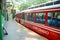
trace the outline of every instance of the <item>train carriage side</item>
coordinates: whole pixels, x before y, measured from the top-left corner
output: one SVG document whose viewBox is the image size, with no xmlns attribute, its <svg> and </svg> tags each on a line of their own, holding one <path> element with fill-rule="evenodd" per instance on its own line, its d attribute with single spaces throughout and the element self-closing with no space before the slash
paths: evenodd
<svg viewBox="0 0 60 40">
<path fill-rule="evenodd" d="M 37 8 L 30 9 L 22 11 L 20 15 L 20 23 L 24 25 L 24 26 L 37 33 L 40 35 L 41 35 L 49 39 L 50 40 L 60 40 L 60 4 L 57 3 L 57 2 L 54 4 L 59 4 L 57 5 L 49 6 L 48 8 L 48 6 Z"/>
<path fill-rule="evenodd" d="M 24 11 L 25 15 L 25 16 L 26 17 L 21 20 L 25 20 L 24 23 L 25 27 L 26 27 L 39 34 L 49 39 L 50 40 L 60 40 L 60 7 L 56 8 L 58 7 L 54 8 L 56 7 L 52 8 L 48 8 L 44 9 L 35 9 Z"/>
<path fill-rule="evenodd" d="M 52 12 L 48 12 L 49 13 L 43 12 L 44 13 L 40 12 L 40 13 L 36 13 L 36 14 L 34 14 L 34 13 L 32 14 L 33 16 L 30 16 L 30 18 L 29 18 L 30 20 L 25 20 L 25 24 L 24 24 L 28 28 L 36 32 L 36 33 L 40 34 L 51 40 L 60 40 L 60 12 L 54 12 L 52 11 Z M 33 17 L 34 15 L 36 15 L 36 17 Z M 46 14 L 48 14 L 46 15 Z M 48 17 L 47 16 L 48 15 Z M 34 14 L 34 15 L 33 14 Z M 52 15 L 52 16 L 51 15 Z M 47 19 L 48 18 L 48 19 Z M 54 37 L 53 37 L 54 36 Z"/>
</svg>

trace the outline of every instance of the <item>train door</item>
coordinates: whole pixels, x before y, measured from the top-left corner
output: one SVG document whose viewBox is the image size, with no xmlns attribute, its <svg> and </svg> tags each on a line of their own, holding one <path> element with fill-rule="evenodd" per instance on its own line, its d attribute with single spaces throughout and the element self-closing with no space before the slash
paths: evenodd
<svg viewBox="0 0 60 40">
<path fill-rule="evenodd" d="M 18 21 L 20 24 L 20 14 L 18 14 Z"/>
<path fill-rule="evenodd" d="M 20 14 L 17 14 L 16 17 L 15 17 L 17 22 L 20 23 Z"/>
<path fill-rule="evenodd" d="M 21 20 L 20 18 L 21 24 L 25 25 L 24 24 L 24 20 L 25 22 L 24 17 L 25 17 L 23 12 L 22 14 L 21 12 Z"/>
</svg>

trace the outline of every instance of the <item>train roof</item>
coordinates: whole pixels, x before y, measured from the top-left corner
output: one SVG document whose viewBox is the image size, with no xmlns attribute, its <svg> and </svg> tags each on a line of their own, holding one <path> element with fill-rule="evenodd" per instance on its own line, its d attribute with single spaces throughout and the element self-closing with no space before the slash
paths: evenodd
<svg viewBox="0 0 60 40">
<path fill-rule="evenodd" d="M 56 8 L 60 8 L 60 0 L 52 2 L 51 2 L 40 4 L 42 5 L 37 5 L 27 9 L 22 11 L 23 12 L 31 11 L 34 10 L 45 9 Z"/>
<path fill-rule="evenodd" d="M 58 0 L 59 1 L 55 0 L 57 1 L 51 1 L 44 3 L 33 6 L 28 8 L 29 9 L 31 9 L 41 7 L 53 5 L 58 4 L 60 4 L 60 1 Z"/>
</svg>

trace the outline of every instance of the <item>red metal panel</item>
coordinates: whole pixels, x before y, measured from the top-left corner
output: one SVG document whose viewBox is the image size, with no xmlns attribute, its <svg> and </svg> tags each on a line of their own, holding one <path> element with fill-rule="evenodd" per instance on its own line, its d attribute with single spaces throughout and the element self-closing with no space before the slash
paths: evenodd
<svg viewBox="0 0 60 40">
<path fill-rule="evenodd" d="M 60 34 L 57 33 L 46 29 L 40 27 L 44 27 L 42 25 L 38 26 L 34 25 L 36 24 L 34 22 L 33 24 L 28 21 L 25 21 L 25 26 L 30 29 L 39 34 L 49 39 L 50 40 L 60 40 Z"/>
<path fill-rule="evenodd" d="M 45 25 L 48 25 L 48 12 L 46 12 L 45 15 Z"/>
<path fill-rule="evenodd" d="M 36 12 L 34 12 L 34 21 L 36 24 Z"/>
</svg>

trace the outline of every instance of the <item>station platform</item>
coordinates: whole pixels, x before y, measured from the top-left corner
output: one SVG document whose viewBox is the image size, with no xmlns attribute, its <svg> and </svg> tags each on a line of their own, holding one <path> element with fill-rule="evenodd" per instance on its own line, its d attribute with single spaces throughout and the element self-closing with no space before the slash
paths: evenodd
<svg viewBox="0 0 60 40">
<path fill-rule="evenodd" d="M 45 38 L 46 37 L 41 36 L 30 30 L 26 28 L 22 25 L 13 20 L 11 20 L 7 22 L 4 27 L 5 27 L 8 33 L 8 35 L 4 35 L 3 38 L 3 40 L 49 40 Z"/>
</svg>

